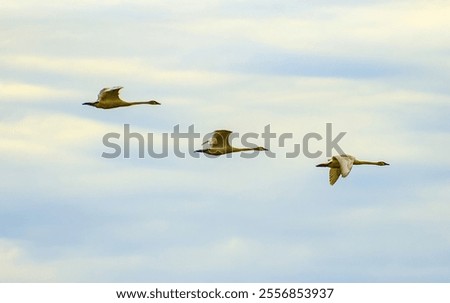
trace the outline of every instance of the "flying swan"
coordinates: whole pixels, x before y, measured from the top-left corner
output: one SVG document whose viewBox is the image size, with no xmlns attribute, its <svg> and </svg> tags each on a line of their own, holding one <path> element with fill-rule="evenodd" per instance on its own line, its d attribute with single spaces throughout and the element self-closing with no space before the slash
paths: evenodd
<svg viewBox="0 0 450 303">
<path fill-rule="evenodd" d="M 330 167 L 329 175 L 329 179 L 330 185 L 334 185 L 341 175 L 344 178 L 348 176 L 354 164 L 355 165 L 370 165 L 385 166 L 390 164 L 383 161 L 374 162 L 368 161 L 361 161 L 352 156 L 343 154 L 345 155 L 338 155 L 334 156 L 326 163 L 316 165 L 316 167 Z"/>
<path fill-rule="evenodd" d="M 97 108 L 108 109 L 128 106 L 142 104 L 156 105 L 160 105 L 160 103 L 154 100 L 137 102 L 127 102 L 120 99 L 119 94 L 119 90 L 124 87 L 118 86 L 108 88 L 104 88 L 99 92 L 97 102 L 87 102 L 82 104 L 92 106 Z"/>
<path fill-rule="evenodd" d="M 217 156 L 229 153 L 245 151 L 253 150 L 260 151 L 266 151 L 267 149 L 263 147 L 243 148 L 238 148 L 234 147 L 229 144 L 229 137 L 232 131 L 226 130 L 214 130 L 212 137 L 209 141 L 204 142 L 203 145 L 209 143 L 210 147 L 206 149 L 198 150 L 195 151 Z"/>
</svg>

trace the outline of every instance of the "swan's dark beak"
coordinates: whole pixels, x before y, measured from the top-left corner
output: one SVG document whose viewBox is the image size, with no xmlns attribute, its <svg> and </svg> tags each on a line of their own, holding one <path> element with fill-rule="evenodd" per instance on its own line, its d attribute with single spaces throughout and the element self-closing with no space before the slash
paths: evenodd
<svg viewBox="0 0 450 303">
<path fill-rule="evenodd" d="M 153 105 L 160 105 L 162 104 L 154 100 L 151 100 L 149 103 Z"/>
<path fill-rule="evenodd" d="M 385 163 L 385 165 L 391 165 L 389 163 Z"/>
<path fill-rule="evenodd" d="M 81 104 L 84 105 L 95 106 L 93 102 L 86 102 L 84 103 Z"/>
<path fill-rule="evenodd" d="M 205 152 L 202 150 L 196 150 L 193 152 Z"/>
<path fill-rule="evenodd" d="M 317 165 L 315 166 L 317 167 L 327 167 L 327 164 L 319 164 Z"/>
</svg>

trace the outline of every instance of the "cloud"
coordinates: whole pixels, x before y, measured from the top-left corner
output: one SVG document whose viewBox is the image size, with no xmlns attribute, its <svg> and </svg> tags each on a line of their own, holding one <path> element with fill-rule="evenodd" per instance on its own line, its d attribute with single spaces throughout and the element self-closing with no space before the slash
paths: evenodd
<svg viewBox="0 0 450 303">
<path fill-rule="evenodd" d="M 16 282 L 37 282 L 35 281 L 46 282 L 55 281 L 56 274 L 54 269 L 30 258 L 22 246 L 7 239 L 0 239 L 0 268 L 2 269 L 0 272 L 0 281 L 9 283 Z"/>
<path fill-rule="evenodd" d="M 39 102 L 50 99 L 62 98 L 76 95 L 76 92 L 43 85 L 37 85 L 28 83 L 12 82 L 5 82 L 0 84 L 0 98 L 2 98 L 3 102 L 11 101 L 15 102 L 17 101 L 34 103 Z"/>
<path fill-rule="evenodd" d="M 49 71 L 66 75 L 70 74 L 80 76 L 102 76 L 106 75 L 109 78 L 114 78 L 117 74 L 123 77 L 135 77 L 141 81 L 145 81 L 155 83 L 152 85 L 172 83 L 197 84 L 203 83 L 205 85 L 226 80 L 230 76 L 204 71 L 182 70 L 170 70 L 152 67 L 151 65 L 139 59 L 113 58 L 54 58 L 38 56 L 12 56 L 3 59 L 3 64 L 9 66 L 17 68 L 25 68 L 40 71 Z"/>
</svg>

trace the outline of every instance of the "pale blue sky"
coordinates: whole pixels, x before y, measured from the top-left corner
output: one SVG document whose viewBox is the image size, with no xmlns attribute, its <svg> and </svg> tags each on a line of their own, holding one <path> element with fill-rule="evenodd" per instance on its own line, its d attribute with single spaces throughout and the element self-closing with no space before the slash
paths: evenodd
<svg viewBox="0 0 450 303">
<path fill-rule="evenodd" d="M 84 1 L 8 1 L 0 11 L 0 155 L 3 160 L 0 184 L 0 281 L 103 282 L 450 282 L 450 181 L 448 149 L 450 145 L 450 72 L 449 1 L 223 1 Z M 171 152 L 166 159 L 138 159 L 135 145 L 130 159 L 102 159 L 102 136 L 109 132 L 122 132 L 124 123 L 140 133 L 169 133 L 177 123 L 183 131 L 192 123 L 202 135 L 217 129 L 261 133 L 268 123 L 276 133 L 291 132 L 298 143 L 309 131 L 325 135 L 325 123 L 333 123 L 333 132 L 348 132 L 340 144 L 344 151 L 364 160 L 383 160 L 392 164 L 388 167 L 355 167 L 349 177 L 329 186 L 327 170 L 314 167 L 327 157 L 285 159 L 289 147 L 270 147 L 278 155 L 274 160 L 262 154 L 253 159 L 208 157 L 178 159 Z M 125 86 L 120 95 L 127 100 L 156 99 L 163 104 L 159 107 L 133 107 L 106 111 L 80 105 L 95 100 L 100 88 L 117 85 Z M 325 148 L 322 142 L 313 147 Z"/>
</svg>

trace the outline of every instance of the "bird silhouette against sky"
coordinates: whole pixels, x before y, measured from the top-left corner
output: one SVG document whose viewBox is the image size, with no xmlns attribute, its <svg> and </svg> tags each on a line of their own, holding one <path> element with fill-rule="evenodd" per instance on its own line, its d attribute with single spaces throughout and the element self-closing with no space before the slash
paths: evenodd
<svg viewBox="0 0 450 303">
<path fill-rule="evenodd" d="M 217 156 L 229 153 L 247 151 L 253 150 L 258 151 L 266 151 L 267 149 L 263 147 L 238 148 L 230 145 L 229 141 L 229 137 L 232 131 L 226 130 L 215 130 L 210 140 L 203 143 L 203 145 L 209 143 L 209 148 L 195 151 Z"/>
<path fill-rule="evenodd" d="M 124 87 L 118 86 L 108 88 L 104 88 L 99 92 L 97 102 L 86 102 L 82 104 L 92 106 L 97 108 L 108 109 L 120 107 L 124 107 L 128 106 L 144 104 L 153 105 L 160 105 L 160 103 L 154 100 L 147 101 L 127 102 L 123 100 L 119 97 L 119 90 Z"/>
<path fill-rule="evenodd" d="M 329 175 L 329 179 L 330 185 L 334 185 L 341 175 L 344 178 L 348 176 L 354 164 L 355 165 L 370 165 L 385 166 L 390 164 L 383 161 L 371 162 L 373 161 L 364 161 L 358 160 L 354 157 L 350 155 L 336 155 L 331 158 L 328 162 L 316 165 L 316 167 L 330 167 Z"/>
</svg>

